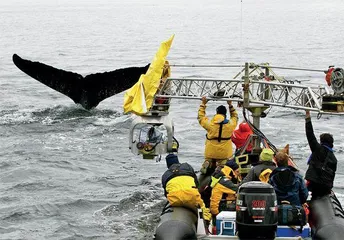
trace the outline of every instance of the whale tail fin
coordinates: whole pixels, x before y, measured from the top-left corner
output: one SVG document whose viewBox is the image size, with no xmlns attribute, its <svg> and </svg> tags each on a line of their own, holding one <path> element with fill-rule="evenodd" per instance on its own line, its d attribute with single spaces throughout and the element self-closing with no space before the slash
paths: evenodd
<svg viewBox="0 0 344 240">
<path fill-rule="evenodd" d="M 35 62 L 21 58 L 17 54 L 13 54 L 13 63 L 22 71 L 28 75 L 49 87 L 71 98 L 74 102 L 82 105 L 86 109 L 90 109 L 97 106 L 102 101 L 105 99 L 123 91 L 133 86 L 138 80 L 141 74 L 145 74 L 148 69 L 149 65 L 142 67 L 131 67 L 119 69 L 108 72 L 91 74 L 84 77 L 80 74 L 55 68 L 51 66 L 38 62 Z"/>
</svg>

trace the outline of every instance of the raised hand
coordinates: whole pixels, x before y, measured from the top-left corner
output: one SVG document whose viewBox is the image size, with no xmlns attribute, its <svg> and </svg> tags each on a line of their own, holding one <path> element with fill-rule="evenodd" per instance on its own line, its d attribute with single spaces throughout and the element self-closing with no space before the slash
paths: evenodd
<svg viewBox="0 0 344 240">
<path fill-rule="evenodd" d="M 205 95 L 204 97 L 203 95 L 202 99 L 202 103 L 205 105 L 208 101 Z"/>
</svg>

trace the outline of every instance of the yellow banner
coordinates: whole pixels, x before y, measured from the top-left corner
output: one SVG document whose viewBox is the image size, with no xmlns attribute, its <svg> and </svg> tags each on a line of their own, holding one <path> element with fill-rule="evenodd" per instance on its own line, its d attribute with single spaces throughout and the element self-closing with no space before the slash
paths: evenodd
<svg viewBox="0 0 344 240">
<path fill-rule="evenodd" d="M 174 34 L 166 41 L 161 43 L 160 47 L 151 63 L 149 68 L 146 73 L 141 75 L 137 83 L 126 92 L 124 98 L 124 105 L 123 105 L 125 113 L 132 112 L 138 115 L 145 114 L 153 104 L 154 96 L 156 93 L 159 86 L 162 75 L 164 65 L 170 48 L 174 38 Z"/>
</svg>

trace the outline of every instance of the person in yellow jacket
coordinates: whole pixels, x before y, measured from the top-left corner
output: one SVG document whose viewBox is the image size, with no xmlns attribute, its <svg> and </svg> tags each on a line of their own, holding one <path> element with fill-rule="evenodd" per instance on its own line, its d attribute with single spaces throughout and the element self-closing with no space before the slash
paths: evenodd
<svg viewBox="0 0 344 240">
<path fill-rule="evenodd" d="M 200 207 L 203 213 L 203 220 L 210 221 L 212 216 L 209 209 L 205 205 L 202 199 L 198 190 L 198 182 L 197 177 L 192 166 L 187 163 L 179 163 L 177 155 L 170 154 L 166 156 L 166 162 L 168 169 L 162 176 L 162 187 L 163 185 L 165 195 L 171 206 L 176 207 L 185 207 L 193 209 Z"/>
<path fill-rule="evenodd" d="M 202 192 L 206 184 L 205 177 L 212 174 L 217 166 L 225 165 L 227 160 L 232 157 L 233 153 L 233 149 L 232 145 L 231 136 L 238 123 L 238 114 L 232 104 L 232 101 L 227 101 L 229 109 L 230 116 L 230 120 L 227 119 L 227 111 L 226 107 L 222 105 L 217 107 L 215 116 L 210 120 L 208 118 L 205 111 L 206 107 L 207 99 L 203 95 L 201 104 L 198 111 L 198 119 L 199 123 L 207 132 L 206 136 L 205 149 L 204 155 L 206 159 L 202 165 L 200 179 L 199 177 L 200 185 L 200 191 Z"/>
<path fill-rule="evenodd" d="M 210 201 L 210 210 L 213 216 L 215 216 L 222 210 L 231 210 L 235 211 L 235 207 L 236 193 L 240 179 L 239 170 L 238 172 L 239 167 L 237 163 L 233 160 L 228 160 L 225 166 L 221 167 L 221 166 L 216 169 L 213 175 L 211 184 L 212 190 Z"/>
</svg>

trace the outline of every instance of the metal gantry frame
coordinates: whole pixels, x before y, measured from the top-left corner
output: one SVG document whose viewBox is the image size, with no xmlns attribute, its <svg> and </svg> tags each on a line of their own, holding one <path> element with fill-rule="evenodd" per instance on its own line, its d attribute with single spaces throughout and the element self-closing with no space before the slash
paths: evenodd
<svg viewBox="0 0 344 240">
<path fill-rule="evenodd" d="M 180 99 L 200 99 L 204 96 L 211 100 L 230 100 L 242 103 L 242 106 L 252 113 L 253 120 L 253 124 L 258 130 L 260 127 L 260 119 L 264 111 L 273 106 L 282 107 L 300 110 L 308 110 L 317 112 L 320 114 L 344 115 L 344 112 L 327 112 L 322 110 L 322 96 L 326 94 L 330 94 L 330 90 L 324 86 L 317 86 L 313 87 L 302 85 L 300 81 L 290 80 L 276 74 L 272 68 L 305 71 L 312 71 L 325 73 L 327 71 L 321 70 L 298 68 L 276 67 L 271 66 L 267 63 L 261 64 L 245 63 L 241 70 L 231 79 L 201 78 L 168 78 L 161 89 L 157 93 L 155 98 Z M 239 65 L 212 66 L 200 65 L 191 65 L 188 67 L 238 67 Z M 261 143 L 259 138 L 255 136 L 254 143 L 254 147 L 258 149 Z M 159 109 L 159 104 L 154 103 L 151 109 Z M 160 112 L 159 111 L 154 114 L 161 115 L 166 114 L 166 111 Z M 177 67 L 183 67 L 179 65 L 174 65 Z"/>
<path fill-rule="evenodd" d="M 330 94 L 330 90 L 325 85 L 312 87 L 300 84 L 302 83 L 296 80 L 292 81 L 276 74 L 272 69 L 281 69 L 305 71 L 325 72 L 327 71 L 320 70 L 271 66 L 267 63 L 260 64 L 248 63 L 244 65 L 170 65 L 177 67 L 221 67 L 236 68 L 241 67 L 241 70 L 231 79 L 201 78 L 167 78 L 163 85 L 156 93 L 154 99 L 153 104 L 147 114 L 140 116 L 138 122 L 153 125 L 168 116 L 171 99 L 183 99 L 190 100 L 195 99 L 200 100 L 204 95 L 210 100 L 220 100 L 222 101 L 231 100 L 235 102 L 240 102 L 243 107 L 252 113 L 254 127 L 260 129 L 260 120 L 265 110 L 273 106 L 302 110 L 308 110 L 317 112 L 320 114 L 344 115 L 344 112 L 327 112 L 322 110 L 322 99 L 323 95 Z M 172 151 L 172 144 L 173 130 L 169 132 L 168 144 L 165 146 L 168 153 Z M 132 141 L 133 136 L 131 134 L 129 146 L 134 153 L 139 154 Z M 259 148 L 261 143 L 258 137 L 254 135 L 254 148 Z M 169 128 L 173 129 L 173 122 L 164 122 Z M 131 132 L 136 128 L 133 124 Z M 158 155 L 166 150 L 162 150 Z"/>
<path fill-rule="evenodd" d="M 212 100 L 230 100 L 244 103 L 244 107 L 249 108 L 253 106 L 262 105 L 266 107 L 274 106 L 291 108 L 294 109 L 315 111 L 322 114 L 333 114 L 344 115 L 344 113 L 330 112 L 323 111 L 321 108 L 322 104 L 322 96 L 325 94 L 330 94 L 330 90 L 324 86 L 309 87 L 301 84 L 297 81 L 286 80 L 285 78 L 277 75 L 268 64 L 258 65 L 250 63 L 246 63 L 244 68 L 232 79 L 194 78 L 168 78 L 163 87 L 156 94 L 156 98 L 162 97 L 172 99 L 201 99 L 203 95 Z M 311 69 L 302 69 L 275 67 L 278 68 L 296 70 L 306 70 L 311 71 Z M 244 71 L 244 75 L 240 80 L 239 77 Z M 153 104 L 154 107 L 160 104 Z M 322 70 L 313 70 L 317 72 Z"/>
<path fill-rule="evenodd" d="M 321 96 L 324 94 L 329 94 L 328 89 L 324 87 L 312 88 L 304 85 L 285 83 L 261 81 L 248 81 L 249 91 L 249 103 L 254 104 L 262 104 L 270 106 L 274 106 L 287 107 L 297 109 L 306 109 L 323 113 L 326 113 L 321 110 Z M 217 100 L 230 100 L 240 102 L 244 101 L 243 94 L 243 89 L 242 85 L 246 82 L 244 80 L 232 79 L 203 79 L 199 78 L 195 79 L 189 78 L 170 78 L 166 80 L 169 81 L 174 88 L 170 94 L 161 95 L 158 93 L 155 97 L 163 97 L 181 99 L 201 99 L 202 96 L 206 96 L 208 99 Z"/>
</svg>

